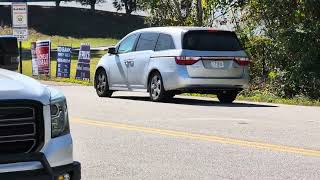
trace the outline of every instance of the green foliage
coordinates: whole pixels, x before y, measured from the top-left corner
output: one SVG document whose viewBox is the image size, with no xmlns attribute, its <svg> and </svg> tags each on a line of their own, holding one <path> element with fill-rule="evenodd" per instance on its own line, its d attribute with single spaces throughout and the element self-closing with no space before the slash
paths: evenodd
<svg viewBox="0 0 320 180">
<path fill-rule="evenodd" d="M 251 75 L 254 84 L 261 83 L 261 78 L 264 78 L 262 72 L 263 61 L 267 68 L 265 73 L 271 73 L 272 76 L 267 77 L 267 83 L 270 84 L 269 89 L 273 92 L 282 97 L 287 97 L 292 98 L 298 96 L 305 96 L 314 99 L 320 99 L 320 50 L 320 12 L 319 14 L 320 5 L 319 1 L 313 0 L 276 0 L 272 1 L 250 0 L 242 7 L 246 12 L 242 20 L 242 27 L 239 27 L 239 31 L 248 32 L 244 34 L 242 39 L 248 47 L 248 51 L 252 58 L 253 62 L 251 66 Z"/>
<path fill-rule="evenodd" d="M 148 11 L 150 15 L 147 19 L 150 25 L 161 26 L 191 26 L 193 25 L 202 26 L 208 23 L 209 17 L 211 16 L 212 10 L 214 5 L 213 0 L 140 0 L 140 4 L 144 9 L 144 10 Z"/>
</svg>

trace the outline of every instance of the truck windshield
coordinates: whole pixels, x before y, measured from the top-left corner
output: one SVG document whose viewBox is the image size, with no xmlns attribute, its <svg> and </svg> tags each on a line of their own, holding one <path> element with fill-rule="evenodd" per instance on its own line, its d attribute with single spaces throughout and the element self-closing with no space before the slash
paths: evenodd
<svg viewBox="0 0 320 180">
<path fill-rule="evenodd" d="M 0 36 L 0 57 L 2 54 L 2 56 L 6 55 L 17 56 L 18 54 L 17 39 L 14 37 L 12 37 Z"/>
<path fill-rule="evenodd" d="M 16 37 L 6 36 L 0 36 L 0 68 L 2 68 L 10 70 L 17 70 L 18 64 L 17 58 L 19 54 L 18 55 L 17 39 Z"/>
<path fill-rule="evenodd" d="M 237 51 L 242 50 L 241 44 L 240 43 L 235 33 L 234 32 L 218 31 L 212 31 L 203 30 L 205 31 L 200 30 L 202 31 L 190 31 L 185 34 L 183 38 L 183 49 L 191 50 L 204 51 Z"/>
</svg>

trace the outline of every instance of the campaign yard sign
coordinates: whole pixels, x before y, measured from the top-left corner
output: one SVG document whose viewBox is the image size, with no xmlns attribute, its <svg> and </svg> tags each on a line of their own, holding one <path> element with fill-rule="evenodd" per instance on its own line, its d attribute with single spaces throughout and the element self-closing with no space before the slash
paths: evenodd
<svg viewBox="0 0 320 180">
<path fill-rule="evenodd" d="M 30 50 L 31 49 L 32 65 L 32 74 L 33 76 L 37 76 L 39 75 L 38 72 L 38 63 L 36 55 L 36 42 L 31 42 L 31 46 Z"/>
<path fill-rule="evenodd" d="M 90 81 L 90 45 L 85 44 L 81 44 L 79 52 L 77 68 L 76 73 L 76 77 L 74 78 L 81 80 L 86 80 Z"/>
<path fill-rule="evenodd" d="M 43 40 L 41 41 L 37 41 L 36 44 L 36 56 L 38 63 L 38 71 L 39 75 L 51 76 L 50 75 L 50 68 L 51 63 L 50 58 L 51 45 L 51 41 L 49 40 Z"/>
<path fill-rule="evenodd" d="M 70 73 L 71 59 L 71 55 L 72 47 L 66 46 L 58 46 L 57 51 L 57 60 L 56 73 L 56 77 L 69 78 L 70 78 Z"/>
</svg>

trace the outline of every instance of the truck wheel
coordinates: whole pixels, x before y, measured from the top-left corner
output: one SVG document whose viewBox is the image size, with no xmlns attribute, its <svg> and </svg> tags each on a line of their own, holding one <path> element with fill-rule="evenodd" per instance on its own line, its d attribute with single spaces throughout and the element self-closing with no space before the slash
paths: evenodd
<svg viewBox="0 0 320 180">
<path fill-rule="evenodd" d="M 224 92 L 217 94 L 218 100 L 219 98 L 220 103 L 233 103 L 233 100 L 234 102 L 238 94 L 238 92 L 231 91 L 233 92 Z"/>
<path fill-rule="evenodd" d="M 96 74 L 95 79 L 95 84 L 96 92 L 99 97 L 111 97 L 113 93 L 113 91 L 110 91 L 109 88 L 107 77 L 105 70 L 101 69 L 99 69 Z"/>
<path fill-rule="evenodd" d="M 150 76 L 149 85 L 148 84 L 149 89 L 150 99 L 155 102 L 159 102 L 166 101 L 168 98 L 168 93 L 165 91 L 162 78 L 159 72 L 155 72 Z"/>
</svg>

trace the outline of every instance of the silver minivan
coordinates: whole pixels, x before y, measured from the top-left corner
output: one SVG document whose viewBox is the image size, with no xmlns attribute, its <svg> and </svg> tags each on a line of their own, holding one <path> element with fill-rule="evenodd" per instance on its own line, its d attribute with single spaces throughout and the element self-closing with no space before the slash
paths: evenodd
<svg viewBox="0 0 320 180">
<path fill-rule="evenodd" d="M 173 97 L 177 94 L 188 93 L 216 94 L 220 102 L 227 103 L 233 102 L 240 91 L 247 87 L 249 79 L 248 66 L 250 62 L 235 33 L 230 31 L 225 31 L 215 30 L 211 28 L 191 27 L 158 27 L 156 28 L 148 28 L 135 31 L 126 36 L 114 47 L 109 48 L 108 54 L 104 55 L 99 62 L 96 69 L 94 85 L 98 96 L 103 97 L 110 97 L 114 91 L 145 91 L 149 92 L 151 101 L 164 101 Z"/>
</svg>

